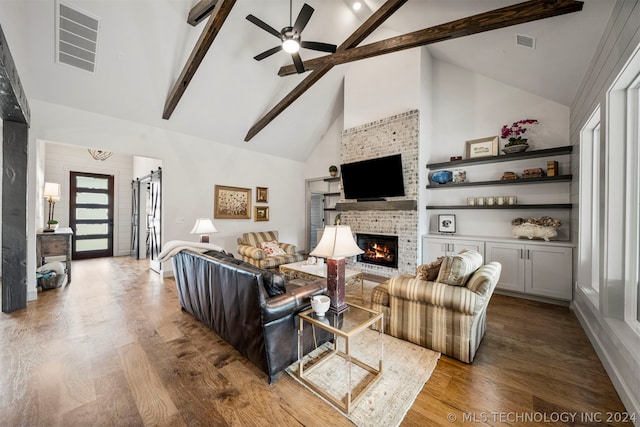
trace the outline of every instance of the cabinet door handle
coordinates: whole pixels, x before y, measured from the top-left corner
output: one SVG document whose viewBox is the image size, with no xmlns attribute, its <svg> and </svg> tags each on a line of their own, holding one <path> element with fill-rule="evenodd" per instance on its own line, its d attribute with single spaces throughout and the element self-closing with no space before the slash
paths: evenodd
<svg viewBox="0 0 640 427">
<path fill-rule="evenodd" d="M 530 254 L 530 250 L 527 250 L 526 253 L 526 259 L 529 260 L 531 259 Z"/>
<path fill-rule="evenodd" d="M 524 257 L 524 250 L 522 249 L 519 250 L 520 254 L 520 259 L 523 259 Z"/>
</svg>

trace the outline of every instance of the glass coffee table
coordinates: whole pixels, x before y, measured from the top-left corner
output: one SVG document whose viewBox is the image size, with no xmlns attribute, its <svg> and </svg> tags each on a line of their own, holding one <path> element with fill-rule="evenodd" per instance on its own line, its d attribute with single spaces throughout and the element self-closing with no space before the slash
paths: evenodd
<svg viewBox="0 0 640 427">
<path fill-rule="evenodd" d="M 313 264 L 307 264 L 307 261 L 300 261 L 294 263 L 284 264 L 279 266 L 280 271 L 288 281 L 296 279 L 300 279 L 304 281 L 313 281 L 319 278 L 327 278 L 327 267 L 326 263 L 320 266 Z M 364 273 L 360 271 L 349 269 L 345 269 L 345 286 L 353 284 L 360 283 L 361 291 L 361 296 L 363 295 L 364 285 Z"/>
<path fill-rule="evenodd" d="M 296 375 L 301 382 L 329 401 L 344 412 L 349 413 L 353 407 L 382 376 L 383 366 L 383 313 L 348 303 L 348 310 L 339 314 L 328 312 L 323 316 L 317 316 L 312 308 L 299 313 L 298 347 L 298 365 Z M 333 343 L 327 343 L 303 357 L 303 338 L 305 333 L 313 333 L 316 338 L 316 327 L 333 334 Z M 376 323 L 376 331 L 370 327 Z"/>
</svg>

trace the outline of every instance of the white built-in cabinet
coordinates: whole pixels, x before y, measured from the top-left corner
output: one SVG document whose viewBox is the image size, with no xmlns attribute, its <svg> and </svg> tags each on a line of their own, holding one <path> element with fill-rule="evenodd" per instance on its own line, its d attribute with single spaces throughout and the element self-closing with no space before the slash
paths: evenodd
<svg viewBox="0 0 640 427">
<path fill-rule="evenodd" d="M 423 239 L 422 264 L 427 264 L 433 261 L 438 257 L 456 254 L 465 249 L 472 249 L 477 251 L 482 254 L 484 259 L 484 241 L 470 240 L 459 240 L 446 237 L 430 237 Z"/>
<path fill-rule="evenodd" d="M 502 266 L 501 276 L 495 289 L 509 292 L 519 293 L 525 296 L 540 297 L 568 301 L 572 300 L 572 245 L 567 242 L 549 242 L 530 240 L 521 241 L 512 239 L 486 238 L 474 240 L 468 238 L 453 236 L 433 236 L 429 235 L 423 237 L 423 251 L 422 255 L 423 263 L 428 263 L 440 256 L 454 254 L 463 249 L 474 249 L 481 253 L 486 263 L 497 260 Z"/>
</svg>

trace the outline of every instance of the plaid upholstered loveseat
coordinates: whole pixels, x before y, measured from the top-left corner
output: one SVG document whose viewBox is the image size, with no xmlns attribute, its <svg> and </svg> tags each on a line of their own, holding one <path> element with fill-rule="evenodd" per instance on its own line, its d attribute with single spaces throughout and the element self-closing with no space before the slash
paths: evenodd
<svg viewBox="0 0 640 427">
<path fill-rule="evenodd" d="M 267 231 L 265 232 L 251 232 L 245 233 L 237 240 L 238 244 L 237 251 L 241 256 L 243 261 L 248 262 L 260 268 L 267 269 L 277 268 L 282 264 L 286 264 L 304 260 L 304 256 L 297 253 L 297 247 L 292 244 L 278 242 L 278 231 Z M 279 254 L 271 254 L 268 245 L 264 248 L 262 243 L 277 242 L 274 246 L 280 249 Z"/>
<path fill-rule="evenodd" d="M 418 279 L 414 276 L 406 274 L 392 278 L 374 288 L 372 295 L 372 308 L 385 313 L 385 333 L 442 353 L 467 363 L 472 362 L 486 329 L 486 312 L 488 304 L 499 278 L 502 266 L 495 261 L 482 266 L 482 256 L 476 251 L 463 251 L 459 255 L 445 257 L 435 282 Z"/>
</svg>

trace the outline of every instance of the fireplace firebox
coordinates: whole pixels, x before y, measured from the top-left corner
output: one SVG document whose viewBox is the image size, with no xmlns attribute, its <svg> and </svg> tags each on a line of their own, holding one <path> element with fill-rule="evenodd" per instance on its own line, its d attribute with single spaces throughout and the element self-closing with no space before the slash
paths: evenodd
<svg viewBox="0 0 640 427">
<path fill-rule="evenodd" d="M 365 253 L 358 255 L 357 260 L 359 262 L 393 268 L 398 268 L 398 236 L 356 233 L 356 238 L 357 244 Z"/>
</svg>

